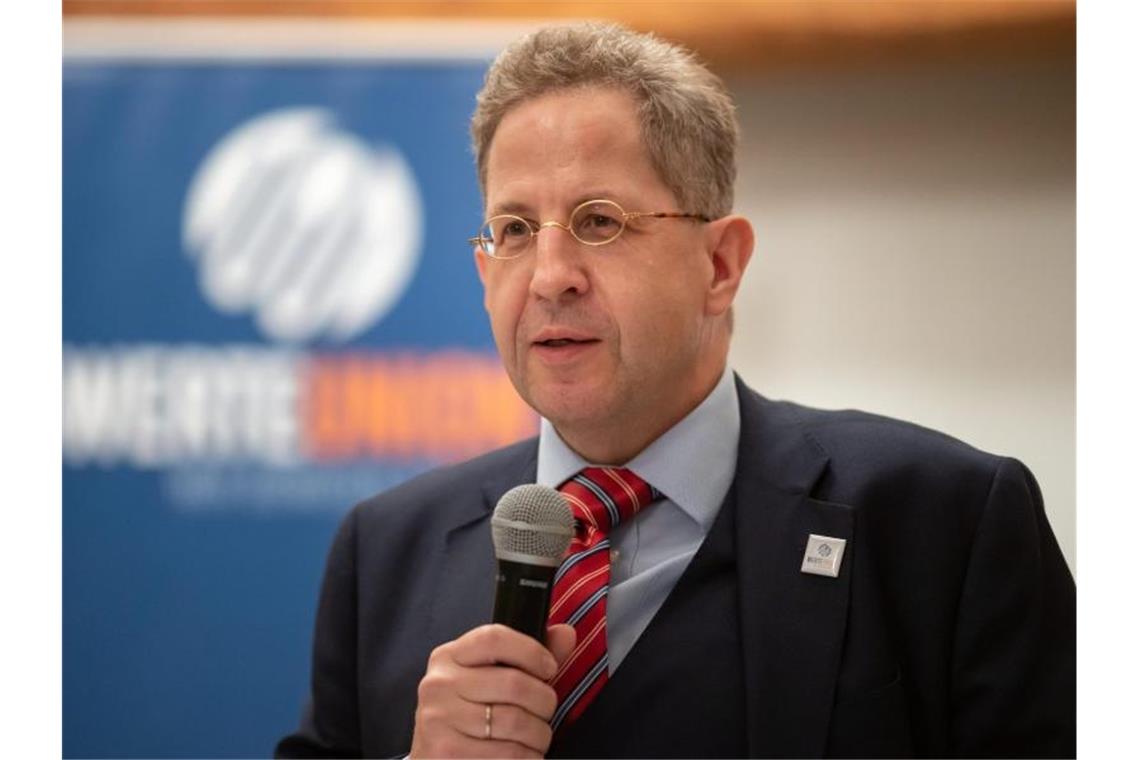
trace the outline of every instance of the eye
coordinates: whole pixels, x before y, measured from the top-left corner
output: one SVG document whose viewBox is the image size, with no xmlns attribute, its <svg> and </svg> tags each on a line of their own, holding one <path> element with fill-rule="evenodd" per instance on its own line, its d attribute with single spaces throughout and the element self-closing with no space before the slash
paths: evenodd
<svg viewBox="0 0 1140 760">
<path fill-rule="evenodd" d="M 492 241 L 497 246 L 509 246 L 528 242 L 533 230 L 523 218 L 511 216 L 501 216 L 490 219 L 485 229 L 484 237 Z"/>
<path fill-rule="evenodd" d="M 580 226 L 584 229 L 591 229 L 603 231 L 619 226 L 619 222 L 611 217 L 601 214 L 588 214 Z"/>
<path fill-rule="evenodd" d="M 616 237 L 621 232 L 624 222 L 624 217 L 619 207 L 615 203 L 604 201 L 599 201 L 580 207 L 576 212 L 572 221 L 574 233 L 581 241 L 595 244 L 607 242 Z"/>
<path fill-rule="evenodd" d="M 530 227 L 521 220 L 510 220 L 502 227 L 502 236 L 506 238 L 525 236 L 530 236 Z"/>
</svg>

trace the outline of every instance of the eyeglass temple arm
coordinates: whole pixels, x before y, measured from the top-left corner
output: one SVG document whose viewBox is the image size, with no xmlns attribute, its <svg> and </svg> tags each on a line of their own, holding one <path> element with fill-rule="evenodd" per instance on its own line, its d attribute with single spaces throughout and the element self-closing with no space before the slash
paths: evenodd
<svg viewBox="0 0 1140 760">
<path fill-rule="evenodd" d="M 703 214 L 699 214 L 676 212 L 626 212 L 625 216 L 627 220 L 643 217 L 660 218 L 693 218 L 698 219 L 704 222 L 711 222 L 712 219 Z"/>
</svg>

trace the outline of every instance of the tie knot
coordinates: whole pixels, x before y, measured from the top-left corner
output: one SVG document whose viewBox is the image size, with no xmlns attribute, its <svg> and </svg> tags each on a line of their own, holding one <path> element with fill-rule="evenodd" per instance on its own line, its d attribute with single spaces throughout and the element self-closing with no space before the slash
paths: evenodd
<svg viewBox="0 0 1140 760">
<path fill-rule="evenodd" d="M 661 497 L 659 492 L 631 471 L 623 468 L 590 467 L 584 469 L 563 483 L 559 488 L 570 504 L 575 518 L 587 526 L 607 535 L 622 522 L 631 518 L 639 511 Z"/>
</svg>

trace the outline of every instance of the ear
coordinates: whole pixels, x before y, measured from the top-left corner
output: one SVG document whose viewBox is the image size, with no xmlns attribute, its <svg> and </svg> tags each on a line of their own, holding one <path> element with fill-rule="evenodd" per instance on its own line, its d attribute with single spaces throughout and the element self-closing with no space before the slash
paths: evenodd
<svg viewBox="0 0 1140 760">
<path fill-rule="evenodd" d="M 713 276 L 706 296 L 706 314 L 718 316 L 727 312 L 731 306 L 752 253 L 754 245 L 754 232 L 750 223 L 745 217 L 733 215 L 710 222 L 707 227 L 709 246 L 708 250 L 713 268 Z"/>
<path fill-rule="evenodd" d="M 487 269 L 488 263 L 486 255 L 483 254 L 477 246 L 472 248 L 475 266 L 481 283 L 484 289 L 484 304 L 486 309 L 487 277 Z"/>
</svg>

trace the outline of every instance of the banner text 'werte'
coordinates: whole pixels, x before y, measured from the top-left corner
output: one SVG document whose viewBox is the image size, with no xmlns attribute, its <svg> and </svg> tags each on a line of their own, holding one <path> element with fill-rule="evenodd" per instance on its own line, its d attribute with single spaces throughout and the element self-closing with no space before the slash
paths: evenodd
<svg viewBox="0 0 1140 760">
<path fill-rule="evenodd" d="M 328 463 L 364 459 L 407 459 L 456 461 L 535 434 L 536 415 L 519 399 L 495 355 L 464 351 L 386 353 L 374 351 L 310 353 L 258 346 L 214 346 L 126 345 L 122 346 L 64 346 L 63 457 L 67 465 L 155 469 L 195 462 L 256 462 L 266 464 Z"/>
</svg>

